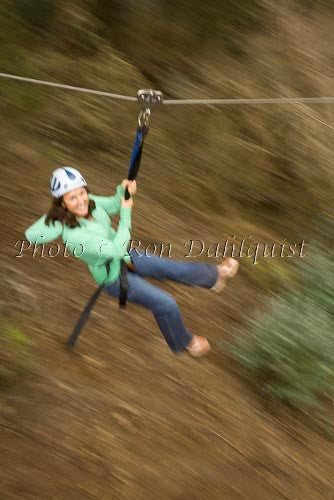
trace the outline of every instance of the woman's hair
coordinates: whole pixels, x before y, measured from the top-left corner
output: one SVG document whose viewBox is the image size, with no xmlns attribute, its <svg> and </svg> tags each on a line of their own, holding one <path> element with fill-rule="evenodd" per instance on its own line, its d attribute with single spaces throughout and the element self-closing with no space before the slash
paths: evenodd
<svg viewBox="0 0 334 500">
<path fill-rule="evenodd" d="M 57 220 L 66 225 L 70 227 L 70 228 L 79 227 L 80 225 L 75 215 L 62 206 L 63 197 L 57 198 L 52 197 L 52 203 L 51 207 L 47 213 L 45 223 L 48 227 L 51 220 L 54 226 L 54 224 Z M 94 201 L 90 199 L 88 206 L 88 216 L 91 215 L 92 211 L 96 206 Z M 87 194 L 89 193 L 89 189 L 85 187 Z"/>
</svg>

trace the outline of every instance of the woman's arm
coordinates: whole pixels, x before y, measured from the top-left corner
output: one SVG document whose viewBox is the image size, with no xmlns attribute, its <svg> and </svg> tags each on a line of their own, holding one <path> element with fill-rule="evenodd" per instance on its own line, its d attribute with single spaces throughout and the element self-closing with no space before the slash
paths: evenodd
<svg viewBox="0 0 334 500">
<path fill-rule="evenodd" d="M 96 205 L 101 207 L 110 215 L 119 214 L 121 207 L 121 202 L 123 195 L 124 197 L 126 187 L 128 187 L 130 194 L 133 195 L 136 193 L 136 181 L 129 181 L 126 179 L 124 179 L 121 184 L 118 185 L 116 189 L 116 195 L 108 197 L 94 195 L 88 194 L 89 198 L 95 201 Z"/>
<path fill-rule="evenodd" d="M 26 239 L 32 243 L 39 243 L 37 244 L 47 243 L 58 238 L 62 234 L 63 226 L 61 222 L 56 220 L 54 224 L 51 221 L 49 226 L 45 224 L 46 215 L 44 215 L 28 228 L 25 232 Z"/>
<path fill-rule="evenodd" d="M 97 207 L 101 207 L 110 215 L 118 214 L 120 212 L 121 204 L 121 200 L 124 195 L 125 191 L 120 183 L 117 187 L 115 196 L 109 196 L 109 197 L 93 195 L 89 193 L 88 198 L 95 201 Z"/>
</svg>

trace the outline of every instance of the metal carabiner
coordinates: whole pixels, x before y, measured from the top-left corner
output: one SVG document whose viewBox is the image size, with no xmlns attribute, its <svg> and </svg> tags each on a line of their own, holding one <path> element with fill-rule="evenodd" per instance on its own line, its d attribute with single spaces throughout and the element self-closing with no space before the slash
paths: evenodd
<svg viewBox="0 0 334 500">
<path fill-rule="evenodd" d="M 144 109 L 143 109 L 139 112 L 138 119 L 138 127 L 141 129 L 146 131 L 146 133 L 147 133 L 150 123 L 150 118 L 151 112 L 149 107 L 148 107 Z"/>
<path fill-rule="evenodd" d="M 151 113 L 151 109 L 155 106 L 163 102 L 163 96 L 162 92 L 149 89 L 140 89 L 137 94 L 138 102 L 140 103 L 141 107 L 138 118 L 138 126 L 143 132 L 145 136 L 149 129 Z"/>
</svg>

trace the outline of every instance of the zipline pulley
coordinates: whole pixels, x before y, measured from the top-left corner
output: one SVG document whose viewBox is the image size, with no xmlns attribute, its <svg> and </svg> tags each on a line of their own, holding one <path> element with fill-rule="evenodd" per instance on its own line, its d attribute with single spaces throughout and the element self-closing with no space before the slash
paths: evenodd
<svg viewBox="0 0 334 500">
<path fill-rule="evenodd" d="M 163 100 L 163 96 L 162 92 L 150 89 L 142 89 L 137 92 L 137 98 L 139 103 L 141 107 L 138 118 L 138 127 L 142 132 L 144 136 L 147 134 L 150 125 L 151 109 L 157 105 L 162 104 Z"/>
</svg>

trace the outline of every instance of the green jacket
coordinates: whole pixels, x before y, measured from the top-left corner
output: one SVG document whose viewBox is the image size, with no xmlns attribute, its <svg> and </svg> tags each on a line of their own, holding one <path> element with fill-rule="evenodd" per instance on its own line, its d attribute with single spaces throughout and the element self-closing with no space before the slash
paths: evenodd
<svg viewBox="0 0 334 500">
<path fill-rule="evenodd" d="M 112 283 L 117 280 L 120 272 L 120 263 L 122 259 L 131 261 L 126 248 L 130 240 L 131 218 L 131 208 L 127 207 L 121 208 L 121 199 L 124 194 L 124 189 L 119 184 L 116 196 L 105 197 L 88 194 L 89 199 L 95 200 L 96 207 L 92 212 L 93 220 L 78 218 L 80 227 L 71 228 L 58 221 L 47 226 L 45 222 L 46 215 L 44 215 L 25 231 L 26 239 L 32 243 L 43 244 L 61 237 L 67 248 L 73 255 L 86 263 L 94 279 L 98 285 Z M 120 213 L 120 217 L 117 232 L 111 227 L 110 216 Z M 105 263 L 112 258 L 108 276 Z"/>
</svg>

